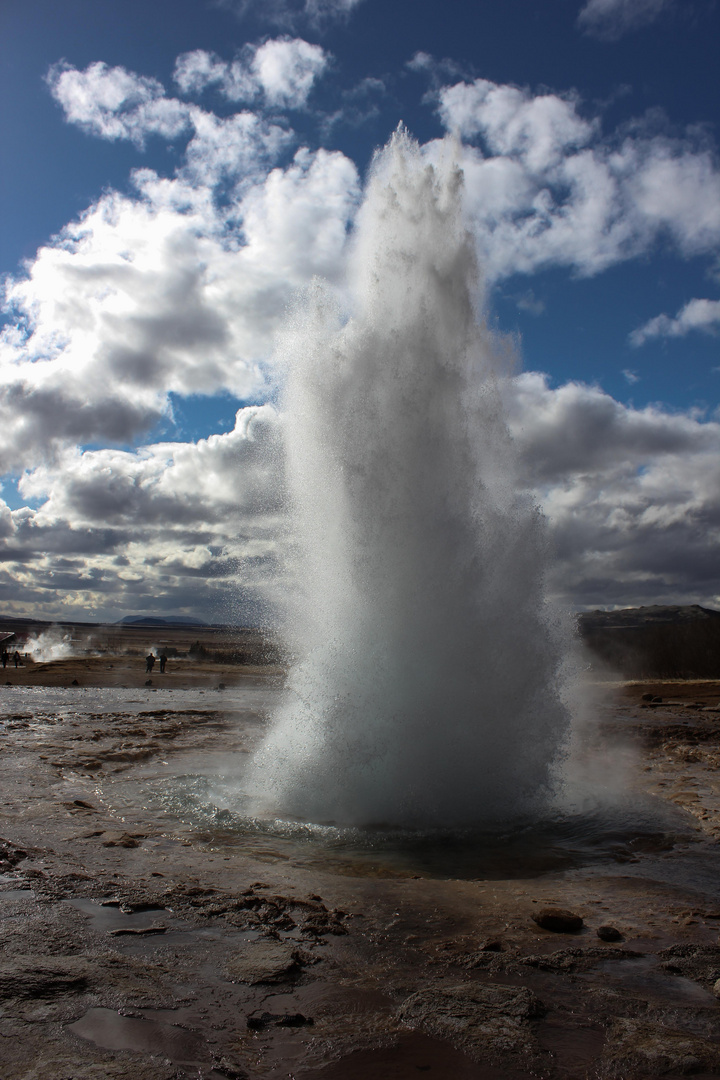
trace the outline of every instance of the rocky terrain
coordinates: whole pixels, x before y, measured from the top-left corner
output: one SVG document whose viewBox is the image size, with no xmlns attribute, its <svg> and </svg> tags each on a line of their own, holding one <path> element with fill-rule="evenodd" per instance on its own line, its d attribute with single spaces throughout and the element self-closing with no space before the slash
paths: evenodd
<svg viewBox="0 0 720 1080">
<path fill-rule="evenodd" d="M 720 1077 L 720 925 L 718 836 L 720 832 L 720 684 L 713 682 L 619 684 L 602 706 L 593 754 L 659 807 L 657 828 L 640 816 L 583 841 L 508 837 L 484 850 L 476 839 L 362 845 L 239 825 L 230 810 L 158 795 L 239 763 L 262 735 L 276 688 L 276 674 L 248 668 L 243 685 L 228 689 L 136 690 L 0 688 L 0 1075 L 3 1080 L 169 1080 L 173 1078 L 279 1078 L 301 1080 L 403 1080 L 425 1074 L 437 1080 L 515 1080 L 530 1076 L 553 1078 Z"/>
</svg>

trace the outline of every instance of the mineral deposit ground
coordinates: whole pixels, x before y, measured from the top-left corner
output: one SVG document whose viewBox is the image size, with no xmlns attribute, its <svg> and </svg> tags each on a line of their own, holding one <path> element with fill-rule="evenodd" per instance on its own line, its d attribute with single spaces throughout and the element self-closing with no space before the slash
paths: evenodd
<svg viewBox="0 0 720 1080">
<path fill-rule="evenodd" d="M 253 828 L 213 799 L 215 776 L 233 774 L 262 736 L 282 676 L 272 667 L 236 667 L 231 685 L 217 665 L 205 678 L 121 682 L 71 665 L 44 680 L 10 671 L 0 694 L 0 1080 L 169 1080 L 173 1078 L 277 1078 L 301 1080 L 514 1080 L 521 1078 L 720 1077 L 720 1005 L 713 990 L 720 975 L 720 855 L 720 683 L 628 683 L 608 689 L 601 705 L 598 762 L 633 785 L 645 809 L 589 836 L 502 838 L 483 849 L 477 838 L 351 842 L 348 837 Z"/>
</svg>

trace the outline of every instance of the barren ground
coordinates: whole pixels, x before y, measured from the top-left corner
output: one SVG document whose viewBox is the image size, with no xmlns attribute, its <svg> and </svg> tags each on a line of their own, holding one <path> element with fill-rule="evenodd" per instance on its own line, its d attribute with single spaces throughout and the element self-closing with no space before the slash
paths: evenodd
<svg viewBox="0 0 720 1080">
<path fill-rule="evenodd" d="M 172 662 L 150 685 L 137 657 L 104 657 L 7 671 L 0 703 L 0 1080 L 168 1080 L 172 1077 L 320 1080 L 404 1080 L 426 1074 L 432 1080 L 511 1080 L 532 1076 L 552 1078 L 720 1077 L 720 1006 L 712 990 L 720 975 L 720 855 L 720 684 L 716 682 L 615 686 L 600 711 L 609 763 L 637 754 L 633 783 L 678 813 L 676 826 L 625 828 L 602 843 L 599 854 L 568 857 L 566 849 L 502 851 L 491 859 L 472 851 L 372 851 L 236 828 L 221 809 L 203 819 L 159 795 L 179 778 L 225 771 L 260 739 L 281 675 L 276 669 Z M 581 914 L 585 927 L 575 934 L 542 930 L 531 917 L 547 905 Z M 620 941 L 603 942 L 595 931 L 608 923 L 620 932 Z M 664 699 L 643 703 L 643 693 Z"/>
</svg>

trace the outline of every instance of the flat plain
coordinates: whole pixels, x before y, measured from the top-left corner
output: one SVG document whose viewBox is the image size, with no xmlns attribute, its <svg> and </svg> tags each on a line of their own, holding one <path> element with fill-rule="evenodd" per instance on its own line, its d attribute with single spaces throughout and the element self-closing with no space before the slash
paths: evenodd
<svg viewBox="0 0 720 1080">
<path fill-rule="evenodd" d="M 593 781 L 626 791 L 611 809 L 570 814 L 564 829 L 490 836 L 398 836 L 253 822 L 243 818 L 231 793 L 242 788 L 242 764 L 262 737 L 282 683 L 282 669 L 270 664 L 229 664 L 201 655 L 170 658 L 166 674 L 147 676 L 141 661 L 151 636 L 136 636 L 137 655 L 119 649 L 9 671 L 0 692 L 0 1073 L 2 1080 L 145 1080 L 292 1077 L 296 1080 L 402 1080 L 424 1074 L 436 1080 L 720 1076 L 720 1007 L 713 988 L 720 977 L 720 682 L 607 683 L 592 690 L 596 720 L 584 764 L 606 778 Z M 543 929 L 532 917 L 549 907 L 581 915 L 582 929 L 565 933 Z M 597 936 L 603 925 L 618 931 L 614 942 Z"/>
</svg>

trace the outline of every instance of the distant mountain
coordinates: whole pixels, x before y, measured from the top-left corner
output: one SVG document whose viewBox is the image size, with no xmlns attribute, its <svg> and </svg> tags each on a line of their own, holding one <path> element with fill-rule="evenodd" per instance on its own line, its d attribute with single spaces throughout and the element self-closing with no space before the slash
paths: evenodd
<svg viewBox="0 0 720 1080">
<path fill-rule="evenodd" d="M 209 625 L 204 621 L 194 617 L 184 616 L 174 616 L 165 618 L 157 617 L 127 616 L 118 621 L 117 625 L 129 625 L 145 627 L 162 626 L 190 626 L 205 627 Z"/>
<path fill-rule="evenodd" d="M 599 610 L 581 613 L 577 618 L 580 635 L 593 657 L 593 666 L 598 664 L 626 679 L 691 678 L 720 679 L 720 612 L 697 605 L 651 605 L 643 607 L 605 611 Z"/>
<path fill-rule="evenodd" d="M 617 609 L 608 611 L 602 610 L 587 611 L 579 614 L 578 619 L 580 626 L 583 630 L 591 628 L 605 628 L 636 627 L 672 623 L 687 623 L 720 618 L 720 612 L 697 605 L 651 605 L 634 608 Z"/>
</svg>

